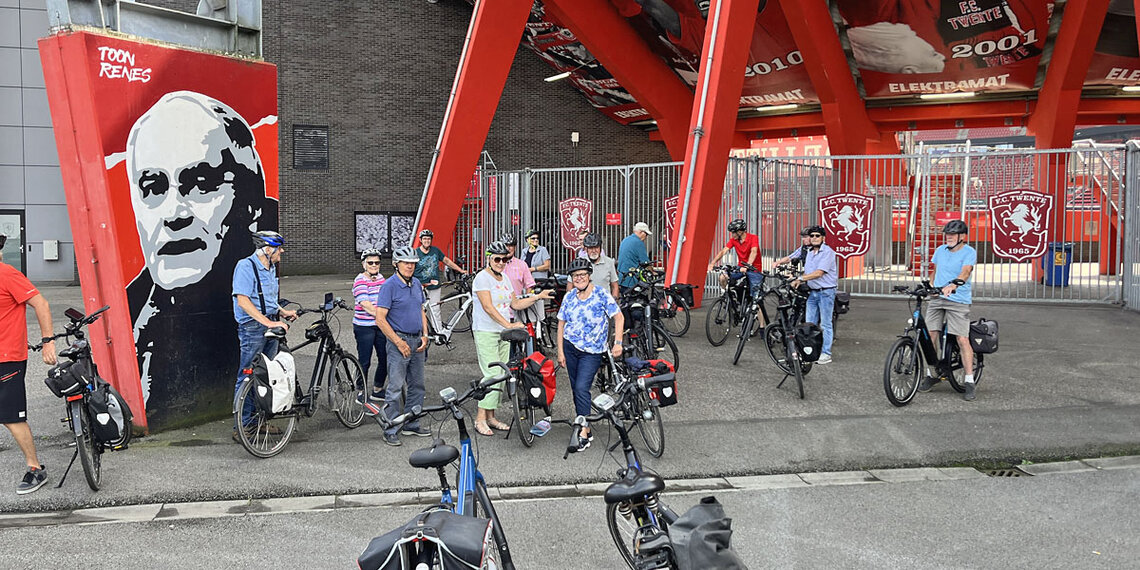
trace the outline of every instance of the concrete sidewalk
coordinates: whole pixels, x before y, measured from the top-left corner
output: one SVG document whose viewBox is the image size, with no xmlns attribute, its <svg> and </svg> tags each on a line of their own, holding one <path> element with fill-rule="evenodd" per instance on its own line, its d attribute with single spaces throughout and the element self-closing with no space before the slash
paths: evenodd
<svg viewBox="0 0 1140 570">
<path fill-rule="evenodd" d="M 833 364 L 816 367 L 806 379 L 806 400 L 800 400 L 789 387 L 774 389 L 781 376 L 759 343 L 751 342 L 737 367 L 730 364 L 734 346 L 711 347 L 704 337 L 704 311 L 695 311 L 691 331 L 679 340 L 679 405 L 664 410 L 667 449 L 662 459 L 642 458 L 668 480 L 929 466 L 979 465 L 1140 453 L 1140 374 L 1135 353 L 1140 314 L 1099 306 L 999 304 L 976 304 L 972 316 L 993 318 L 1001 324 L 1001 352 L 989 357 L 977 401 L 967 403 L 945 386 L 917 396 L 911 405 L 898 409 L 887 403 L 881 383 L 885 353 L 908 318 L 904 297 L 895 300 L 857 298 L 838 325 Z M 279 457 L 258 461 L 230 440 L 231 422 L 222 421 L 145 437 L 124 452 L 104 455 L 102 491 L 90 492 L 76 464 L 62 489 L 53 488 L 72 454 L 68 434 L 58 422 L 63 405 L 42 386 L 44 365 L 30 363 L 28 377 L 30 422 L 52 483 L 24 498 L 0 487 L 0 511 L 56 511 L 97 506 L 424 490 L 436 484 L 434 474 L 410 468 L 405 458 L 426 440 L 408 441 L 400 449 L 384 446 L 375 423 L 346 431 L 326 409 L 300 421 L 293 441 Z M 528 450 L 517 439 L 477 438 L 481 469 L 491 486 L 574 485 L 612 481 L 618 462 L 604 454 L 604 434 L 589 451 L 561 460 L 570 428 L 560 424 Z M 428 403 L 444 386 L 462 386 L 478 374 L 470 337 L 460 337 L 453 352 L 433 347 L 428 364 Z M 348 297 L 351 276 L 283 278 L 283 295 L 309 304 L 328 291 Z M 22 458 L 7 436 L 0 438 L 0 469 L 14 486 L 21 473 Z M 79 287 L 45 287 L 60 327 L 64 307 L 80 302 Z M 569 388 L 561 375 L 555 416 L 571 416 Z M 457 443 L 454 422 L 432 424 L 448 442 Z M 312 364 L 311 351 L 299 355 L 299 376 L 307 378 Z M 349 319 L 342 319 L 341 340 L 352 346 Z"/>
</svg>

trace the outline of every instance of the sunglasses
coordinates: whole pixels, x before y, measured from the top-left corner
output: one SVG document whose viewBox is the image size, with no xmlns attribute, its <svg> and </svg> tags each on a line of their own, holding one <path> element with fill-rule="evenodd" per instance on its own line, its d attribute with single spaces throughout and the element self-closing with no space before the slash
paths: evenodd
<svg viewBox="0 0 1140 570">
<path fill-rule="evenodd" d="M 809 237 L 815 238 L 824 237 L 822 234 L 814 233 L 812 234 L 810 234 Z"/>
<path fill-rule="evenodd" d="M 366 265 L 373 266 L 377 266 L 381 265 L 381 261 L 368 261 L 367 260 Z"/>
<path fill-rule="evenodd" d="M 504 263 L 510 259 L 509 257 L 494 256 L 490 258 L 490 260 L 495 263 Z"/>
</svg>

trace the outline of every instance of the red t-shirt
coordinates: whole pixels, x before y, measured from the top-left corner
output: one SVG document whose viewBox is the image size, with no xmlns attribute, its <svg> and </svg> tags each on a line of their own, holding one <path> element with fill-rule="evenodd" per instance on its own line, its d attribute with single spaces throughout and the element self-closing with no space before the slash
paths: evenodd
<svg viewBox="0 0 1140 570">
<path fill-rule="evenodd" d="M 24 275 L 10 265 L 0 262 L 0 362 L 27 361 L 27 327 L 25 302 L 40 293 Z"/>
<path fill-rule="evenodd" d="M 753 248 L 759 249 L 759 242 L 757 234 L 746 233 L 742 243 L 731 237 L 724 247 L 731 247 L 736 251 L 739 265 L 746 265 L 749 259 L 750 253 Z M 761 263 L 761 257 L 758 250 L 755 260 L 752 265 L 757 271 L 762 270 Z"/>
</svg>

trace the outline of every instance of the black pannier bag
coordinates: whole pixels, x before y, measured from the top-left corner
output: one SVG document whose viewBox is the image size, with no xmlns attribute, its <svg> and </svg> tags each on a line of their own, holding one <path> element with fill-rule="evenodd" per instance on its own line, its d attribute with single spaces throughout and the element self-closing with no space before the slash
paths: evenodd
<svg viewBox="0 0 1140 570">
<path fill-rule="evenodd" d="M 969 336 L 971 346 L 974 352 L 982 354 L 989 354 L 997 352 L 998 348 L 998 322 L 982 318 L 975 321 L 971 322 Z"/>
<path fill-rule="evenodd" d="M 122 440 L 123 436 L 130 427 L 133 416 L 132 412 L 120 394 L 107 382 L 101 378 L 95 377 L 96 384 L 88 399 L 88 408 L 91 414 L 93 435 L 98 442 L 106 444 L 114 444 Z"/>
<path fill-rule="evenodd" d="M 850 304 L 850 293 L 845 291 L 837 291 L 835 297 L 834 301 L 836 309 L 836 313 L 841 315 L 848 313 Z"/>
<path fill-rule="evenodd" d="M 732 519 L 726 516 L 722 507 L 713 495 L 704 498 L 678 518 L 676 522 L 669 526 L 668 532 L 672 543 L 679 570 L 746 570 L 747 568 L 740 556 L 731 549 Z"/>
<path fill-rule="evenodd" d="M 679 295 L 686 303 L 690 307 L 692 307 L 694 303 L 694 294 L 693 292 L 696 286 L 682 283 L 676 283 L 668 288 Z"/>
<path fill-rule="evenodd" d="M 823 332 L 821 327 L 814 323 L 805 323 L 796 327 L 795 332 L 796 343 L 801 357 L 804 362 L 815 362 L 820 358 L 823 344 Z"/>
<path fill-rule="evenodd" d="M 44 382 L 54 395 L 58 397 L 66 397 L 81 393 L 87 385 L 92 382 L 92 374 L 85 361 L 67 361 L 53 366 L 48 372 Z"/>
<path fill-rule="evenodd" d="M 359 570 L 411 570 L 402 566 L 399 547 L 406 543 L 424 541 L 434 543 L 440 554 L 440 560 L 443 570 L 480 570 L 491 555 L 493 547 L 491 520 L 458 515 L 449 511 L 436 509 L 416 515 L 405 525 L 373 539 L 358 559 Z"/>
</svg>

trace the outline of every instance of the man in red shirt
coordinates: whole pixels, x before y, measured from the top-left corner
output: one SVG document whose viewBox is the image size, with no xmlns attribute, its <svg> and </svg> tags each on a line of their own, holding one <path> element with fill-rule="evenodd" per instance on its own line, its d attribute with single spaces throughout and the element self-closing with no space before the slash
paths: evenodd
<svg viewBox="0 0 1140 570">
<path fill-rule="evenodd" d="M 48 302 L 21 272 L 3 262 L 2 248 L 7 238 L 0 233 L 0 422 L 9 430 L 25 457 L 28 469 L 16 490 L 17 494 L 27 494 L 38 490 L 46 481 L 46 470 L 38 460 L 31 431 L 27 423 L 25 379 L 27 364 L 27 338 L 26 305 L 33 306 L 41 330 L 43 346 L 42 355 L 44 363 L 52 366 L 56 361 L 55 347 L 52 338 L 52 320 Z"/>
<path fill-rule="evenodd" d="M 707 268 L 710 272 L 720 259 L 731 250 L 735 250 L 739 271 L 731 273 L 731 277 L 735 279 L 742 272 L 746 272 L 749 279 L 751 293 L 754 297 L 759 294 L 763 282 L 763 278 L 759 248 L 758 235 L 746 232 L 746 221 L 738 218 L 728 224 L 727 229 L 731 236 L 724 247 L 713 259 Z M 729 276 L 720 274 L 720 287 L 725 288 Z"/>
</svg>

